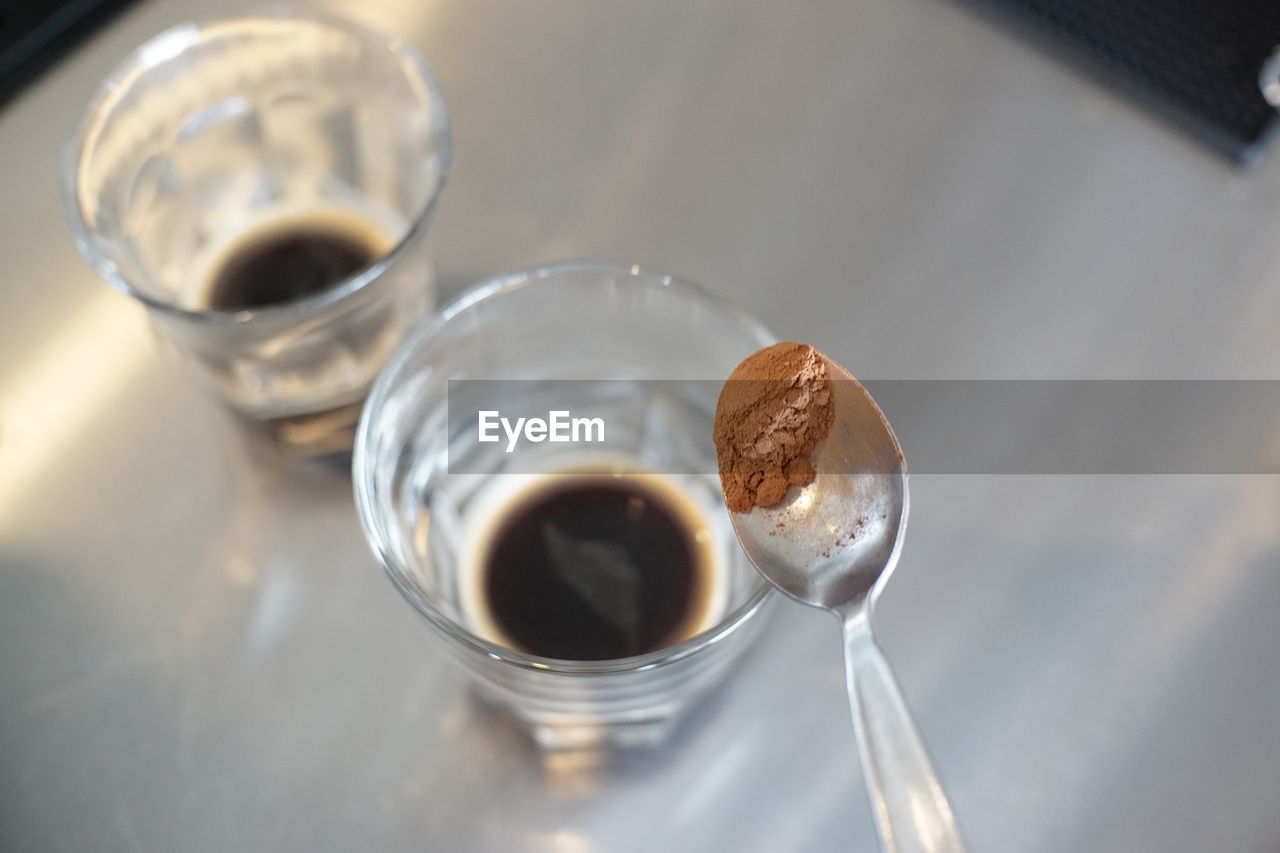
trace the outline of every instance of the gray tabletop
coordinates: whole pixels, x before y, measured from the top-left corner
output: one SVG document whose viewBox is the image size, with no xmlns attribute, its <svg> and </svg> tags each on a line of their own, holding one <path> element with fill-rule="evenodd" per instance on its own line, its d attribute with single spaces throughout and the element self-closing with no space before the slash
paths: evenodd
<svg viewBox="0 0 1280 853">
<path fill-rule="evenodd" d="M 117 58 L 148 35 L 215 4 L 157 0 L 138 5 L 0 113 L 0 850 L 56 850 L 827 851 L 875 849 L 845 701 L 835 624 L 816 612 L 783 602 L 749 663 L 661 749 L 590 773 L 544 764 L 508 721 L 479 705 L 365 550 L 344 471 L 285 464 L 245 436 L 153 343 L 139 309 L 92 277 L 65 236 L 54 193 L 57 151 L 79 105 Z M 640 261 L 706 283 L 789 337 L 811 342 L 868 378 L 1280 378 L 1280 160 L 1240 173 L 1112 96 L 957 8 L 937 0 L 576 2 L 350 0 L 351 13 L 414 41 L 435 67 L 453 112 L 457 158 L 432 234 L 446 297 L 498 270 L 584 254 Z M 974 851 L 1273 851 L 1280 847 L 1280 682 L 1276 664 L 1280 602 L 1280 486 L 1264 476 L 923 476 L 913 477 L 913 519 L 905 556 L 877 614 L 882 634 Z"/>
</svg>

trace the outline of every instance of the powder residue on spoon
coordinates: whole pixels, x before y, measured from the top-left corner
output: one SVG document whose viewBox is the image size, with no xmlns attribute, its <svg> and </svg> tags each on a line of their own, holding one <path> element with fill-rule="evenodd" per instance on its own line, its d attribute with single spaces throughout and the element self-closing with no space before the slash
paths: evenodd
<svg viewBox="0 0 1280 853">
<path fill-rule="evenodd" d="M 735 512 L 749 512 L 754 506 L 767 507 L 781 503 L 790 485 L 803 486 L 813 481 L 815 473 L 809 459 L 817 443 L 827 435 L 834 417 L 826 361 L 816 349 L 802 343 L 784 342 L 760 350 L 743 361 L 730 375 L 718 397 L 713 434 L 717 450 L 719 472 L 728 508 Z"/>
</svg>

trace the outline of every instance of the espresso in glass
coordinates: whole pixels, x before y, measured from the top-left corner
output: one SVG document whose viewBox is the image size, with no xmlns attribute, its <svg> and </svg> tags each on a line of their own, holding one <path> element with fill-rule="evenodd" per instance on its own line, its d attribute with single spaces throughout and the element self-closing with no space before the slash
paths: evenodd
<svg viewBox="0 0 1280 853">
<path fill-rule="evenodd" d="M 490 512 L 479 536 L 468 607 L 480 633 L 503 645 L 537 656 L 568 660 L 603 660 L 642 655 L 686 640 L 718 621 L 725 593 L 709 525 L 702 510 L 677 487 L 658 475 L 580 471 L 536 476 Z"/>
<path fill-rule="evenodd" d="M 292 302 L 332 288 L 368 268 L 392 248 L 393 241 L 386 228 L 359 214 L 326 209 L 274 218 L 245 229 L 221 245 L 199 273 L 195 300 L 200 308 L 235 312 Z"/>
</svg>

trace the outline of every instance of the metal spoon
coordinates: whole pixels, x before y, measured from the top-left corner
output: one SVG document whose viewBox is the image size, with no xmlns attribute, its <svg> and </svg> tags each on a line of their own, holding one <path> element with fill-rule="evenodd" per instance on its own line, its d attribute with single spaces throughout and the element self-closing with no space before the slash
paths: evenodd
<svg viewBox="0 0 1280 853">
<path fill-rule="evenodd" d="M 730 515 L 741 545 L 761 574 L 786 594 L 805 603 L 832 611 L 843 623 L 848 691 L 863 769 L 883 850 L 940 853 L 965 850 L 948 804 L 889 665 L 873 638 L 870 616 L 873 604 L 896 564 L 903 543 L 908 513 L 908 475 L 901 449 L 886 419 L 864 387 L 826 355 L 835 414 L 829 435 L 819 443 L 811 460 L 818 474 L 812 484 L 792 491 L 779 506 Z"/>
</svg>

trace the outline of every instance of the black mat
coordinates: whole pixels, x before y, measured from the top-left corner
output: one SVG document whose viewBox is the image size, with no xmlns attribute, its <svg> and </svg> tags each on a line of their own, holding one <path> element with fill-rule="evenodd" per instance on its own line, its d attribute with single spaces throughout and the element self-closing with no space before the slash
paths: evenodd
<svg viewBox="0 0 1280 853">
<path fill-rule="evenodd" d="M 83 38 L 128 4 L 132 0 L 0 0 L 0 105 L 2 105 Z"/>
<path fill-rule="evenodd" d="M 1277 123 L 1277 111 L 1262 97 L 1258 72 L 1280 44 L 1280 0 L 960 0 L 979 9 L 1139 99 L 1237 162 L 1253 161 Z"/>
</svg>

